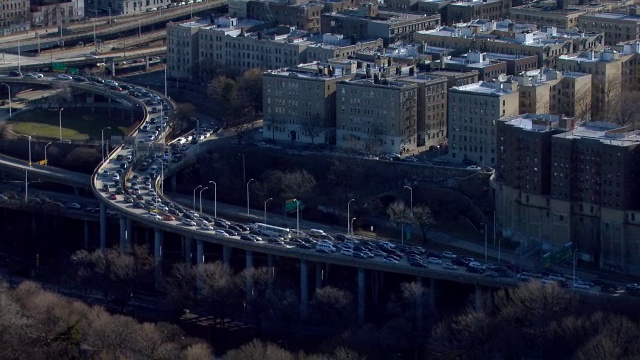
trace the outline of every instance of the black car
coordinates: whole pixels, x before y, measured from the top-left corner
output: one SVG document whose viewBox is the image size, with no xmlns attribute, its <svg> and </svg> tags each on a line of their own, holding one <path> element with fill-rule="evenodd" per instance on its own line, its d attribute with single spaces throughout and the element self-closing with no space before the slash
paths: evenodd
<svg viewBox="0 0 640 360">
<path fill-rule="evenodd" d="M 439 259 L 442 258 L 442 255 L 438 253 L 431 251 L 427 251 L 426 253 L 426 257 L 434 257 Z"/>
<path fill-rule="evenodd" d="M 238 232 L 242 232 L 243 230 L 235 224 L 232 224 L 228 226 L 228 229 Z"/>
<path fill-rule="evenodd" d="M 337 234 L 336 233 L 335 238 L 338 241 L 343 242 L 349 239 L 349 236 L 342 234 Z"/>
<path fill-rule="evenodd" d="M 466 270 L 471 273 L 483 274 L 484 272 L 485 271 L 481 268 L 476 267 L 472 266 L 468 266 Z"/>
<path fill-rule="evenodd" d="M 313 249 L 313 246 L 305 243 L 300 243 L 295 246 L 298 248 L 307 250 L 312 249 Z"/>
<path fill-rule="evenodd" d="M 133 204 L 134 207 L 137 208 L 143 209 L 145 207 L 143 203 L 139 201 L 135 201 Z"/>
<path fill-rule="evenodd" d="M 236 236 L 238 235 L 235 231 L 227 229 L 220 229 L 226 233 L 230 236 Z"/>
<path fill-rule="evenodd" d="M 144 196 L 140 194 L 137 194 L 136 197 L 136 199 L 141 201 L 144 200 Z"/>
<path fill-rule="evenodd" d="M 97 82 L 95 83 L 103 84 L 104 82 L 104 80 L 98 77 L 94 76 L 91 76 L 87 79 L 90 81 Z"/>
<path fill-rule="evenodd" d="M 9 76 L 14 77 L 22 77 L 23 75 L 22 73 L 18 71 L 13 70 L 9 72 Z"/>
<path fill-rule="evenodd" d="M 249 235 L 241 235 L 240 238 L 241 240 L 250 241 L 254 242 L 255 240 L 254 238 Z"/>
<path fill-rule="evenodd" d="M 242 224 L 234 224 L 242 230 L 240 231 L 249 231 L 249 228 L 246 226 Z"/>
<path fill-rule="evenodd" d="M 360 258 L 365 259 L 370 258 L 367 255 L 361 252 L 353 252 L 353 257 L 356 258 Z"/>
<path fill-rule="evenodd" d="M 89 80 L 81 76 L 75 75 L 71 77 L 73 78 L 73 80 L 77 82 L 86 82 Z"/>
<path fill-rule="evenodd" d="M 216 221 L 213 218 L 207 215 L 202 214 L 200 217 L 204 220 L 208 222 L 209 223 L 213 223 Z"/>
<path fill-rule="evenodd" d="M 221 228 L 225 229 L 228 228 L 228 225 L 224 222 L 220 220 L 216 219 L 214 222 L 214 225 Z"/>
<path fill-rule="evenodd" d="M 456 257 L 456 258 L 451 259 L 451 263 L 455 265 L 462 266 L 466 267 L 468 265 L 468 261 L 467 261 L 464 259 Z"/>
</svg>

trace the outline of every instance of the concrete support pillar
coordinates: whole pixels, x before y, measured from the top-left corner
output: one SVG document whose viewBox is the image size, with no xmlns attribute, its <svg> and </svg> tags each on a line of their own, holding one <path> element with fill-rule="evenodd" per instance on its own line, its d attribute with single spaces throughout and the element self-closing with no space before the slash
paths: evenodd
<svg viewBox="0 0 640 360">
<path fill-rule="evenodd" d="M 84 249 L 87 250 L 89 249 L 89 221 L 85 220 L 83 221 L 84 229 Z"/>
<path fill-rule="evenodd" d="M 104 250 L 106 248 L 107 236 L 107 219 L 106 206 L 105 204 L 101 202 L 100 205 L 100 250 Z"/>
<path fill-rule="evenodd" d="M 121 215 L 119 218 L 120 226 L 120 238 L 119 247 L 121 252 L 127 252 L 128 248 L 127 243 L 127 231 L 126 224 L 127 220 L 126 216 Z"/>
<path fill-rule="evenodd" d="M 483 306 L 482 305 L 483 301 L 482 296 L 483 296 L 482 291 L 482 287 L 478 284 L 476 284 L 475 289 L 475 303 L 476 311 L 481 311 L 483 310 Z"/>
<path fill-rule="evenodd" d="M 170 179 L 170 188 L 172 192 L 176 192 L 177 190 L 177 179 L 176 175 L 172 175 Z"/>
<path fill-rule="evenodd" d="M 183 251 L 184 249 L 185 263 L 188 265 L 192 265 L 192 239 L 188 237 L 183 236 L 182 239 L 184 244 Z"/>
<path fill-rule="evenodd" d="M 127 236 L 127 251 L 132 251 L 133 245 L 135 243 L 134 238 L 133 225 L 133 221 L 131 218 L 127 217 L 126 226 L 127 230 L 126 238 Z"/>
<path fill-rule="evenodd" d="M 316 263 L 315 266 L 315 286 L 316 290 L 320 289 L 322 287 L 323 271 L 322 267 L 322 263 Z"/>
<path fill-rule="evenodd" d="M 438 284 L 436 279 L 430 279 L 430 285 L 429 289 L 428 300 L 433 311 L 437 311 L 436 301 L 439 284 Z"/>
<path fill-rule="evenodd" d="M 306 319 L 308 315 L 308 268 L 306 259 L 300 259 L 300 292 L 301 290 L 300 299 L 300 314 L 303 319 Z"/>
<path fill-rule="evenodd" d="M 162 274 L 161 270 L 162 262 L 162 257 L 163 235 L 163 230 L 155 228 L 154 231 L 154 252 L 155 274 L 155 281 L 156 289 L 159 289 L 161 282 L 161 278 Z"/>
<path fill-rule="evenodd" d="M 253 298 L 253 282 L 251 278 L 247 276 L 246 283 L 246 300 L 249 307 L 252 302 Z M 248 269 L 252 269 L 253 267 L 253 255 L 252 251 L 246 250 L 246 261 L 245 268 Z"/>
<path fill-rule="evenodd" d="M 270 275 L 269 287 L 270 291 L 272 289 L 273 283 L 275 276 L 275 268 L 274 264 L 275 260 L 275 256 L 271 254 L 267 254 L 267 266 L 269 270 L 271 277 Z"/>
<path fill-rule="evenodd" d="M 364 324 L 365 314 L 365 268 L 358 268 L 357 283 L 358 281 L 358 321 L 360 325 Z"/>
<path fill-rule="evenodd" d="M 230 262 L 232 254 L 232 247 L 225 245 L 223 245 L 223 264 L 229 266 L 230 266 Z"/>
<path fill-rule="evenodd" d="M 204 264 L 204 254 L 203 241 L 201 240 L 196 240 L 196 244 L 197 248 L 196 250 L 197 254 L 196 264 L 199 265 Z"/>
</svg>

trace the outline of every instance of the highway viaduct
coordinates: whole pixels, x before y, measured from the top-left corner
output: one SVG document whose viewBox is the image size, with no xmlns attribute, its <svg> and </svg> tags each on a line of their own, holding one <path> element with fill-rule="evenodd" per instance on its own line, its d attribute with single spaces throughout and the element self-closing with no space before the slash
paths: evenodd
<svg viewBox="0 0 640 360">
<path fill-rule="evenodd" d="M 412 267 L 405 263 L 394 264 L 380 261 L 380 259 L 358 259 L 341 255 L 325 254 L 293 247 L 282 247 L 264 243 L 255 243 L 228 237 L 222 237 L 200 229 L 183 226 L 178 221 L 159 221 L 146 216 L 147 210 L 136 209 L 122 200 L 112 201 L 107 198 L 106 193 L 99 191 L 101 181 L 99 175 L 102 170 L 113 166 L 117 155 L 127 155 L 132 153 L 132 148 L 120 146 L 110 153 L 107 159 L 96 168 L 89 181 L 92 194 L 99 200 L 100 248 L 107 248 L 108 208 L 118 214 L 119 230 L 119 246 L 122 251 L 129 251 L 133 240 L 131 235 L 134 222 L 153 230 L 154 256 L 158 271 L 162 261 L 164 233 L 178 234 L 184 241 L 185 262 L 193 264 L 192 247 L 195 243 L 195 264 L 199 265 L 204 263 L 204 246 L 207 244 L 221 247 L 222 262 L 228 265 L 233 251 L 242 251 L 245 255 L 245 266 L 251 269 L 254 265 L 254 254 L 264 254 L 267 258 L 267 266 L 273 268 L 276 259 L 280 257 L 295 259 L 299 262 L 300 276 L 300 314 L 304 317 L 308 314 L 309 298 L 309 266 L 314 265 L 316 270 L 316 288 L 322 283 L 317 281 L 324 266 L 338 265 L 357 269 L 357 291 L 358 317 L 360 321 L 364 321 L 366 302 L 365 286 L 368 275 L 372 279 L 381 279 L 380 274 L 387 272 L 409 275 L 419 280 L 430 279 L 431 294 L 434 295 L 438 282 L 445 281 L 475 285 L 476 289 L 476 303 L 480 304 L 486 292 L 493 293 L 494 289 L 517 286 L 517 279 L 490 278 L 462 271 L 451 271 L 433 267 L 427 268 Z M 90 91 L 97 91 L 110 96 L 115 100 L 136 103 L 143 109 L 145 119 L 151 116 L 145 104 L 140 100 L 127 95 L 78 83 L 70 83 L 71 86 Z M 65 170 L 51 167 L 47 171 L 56 172 L 63 177 L 49 177 L 50 181 L 71 184 L 71 173 Z M 126 180 L 137 166 L 128 167 L 126 175 L 122 177 L 123 185 L 126 189 Z M 0 168 L 17 167 L 16 162 L 0 162 Z M 249 216 L 244 220 L 249 221 L 262 217 Z M 176 168 L 171 168 L 166 173 L 175 173 Z M 137 135 L 137 128 L 130 135 Z M 85 179 L 72 181 L 77 184 Z M 246 294 L 250 301 L 250 290 Z M 170 104 L 174 106 L 170 99 L 166 99 Z M 43 171 L 33 167 L 33 171 Z M 43 80 L 51 83 L 56 80 Z M 157 273 L 158 281 L 162 274 Z M 190 156 L 198 156 L 195 152 Z M 180 166 L 182 162 L 173 166 Z"/>
</svg>

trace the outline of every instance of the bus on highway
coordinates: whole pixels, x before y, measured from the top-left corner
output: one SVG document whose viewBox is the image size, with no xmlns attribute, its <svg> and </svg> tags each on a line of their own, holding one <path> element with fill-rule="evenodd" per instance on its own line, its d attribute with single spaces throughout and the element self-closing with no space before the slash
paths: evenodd
<svg viewBox="0 0 640 360">
<path fill-rule="evenodd" d="M 288 240 L 291 236 L 291 230 L 287 228 L 278 227 L 261 223 L 256 223 L 254 226 L 255 230 L 259 231 L 261 235 L 268 236 L 280 236 L 286 240 Z"/>
</svg>

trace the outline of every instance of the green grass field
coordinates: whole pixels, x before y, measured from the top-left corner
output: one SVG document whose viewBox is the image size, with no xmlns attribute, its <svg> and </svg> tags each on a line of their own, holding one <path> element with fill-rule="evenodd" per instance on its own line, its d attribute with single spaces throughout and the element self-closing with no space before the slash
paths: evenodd
<svg viewBox="0 0 640 360">
<path fill-rule="evenodd" d="M 122 121 L 117 121 L 110 117 L 107 110 L 103 108 L 99 108 L 95 113 L 90 113 L 87 108 L 63 110 L 62 115 L 62 138 L 74 141 L 83 141 L 101 139 L 101 129 L 110 126 L 111 130 L 105 130 L 105 136 L 125 136 L 129 126 L 124 125 Z M 9 123 L 13 131 L 17 134 L 25 135 L 36 134 L 37 137 L 43 139 L 59 139 L 59 112 L 54 110 L 38 109 L 34 109 L 19 113 L 13 117 Z"/>
</svg>

